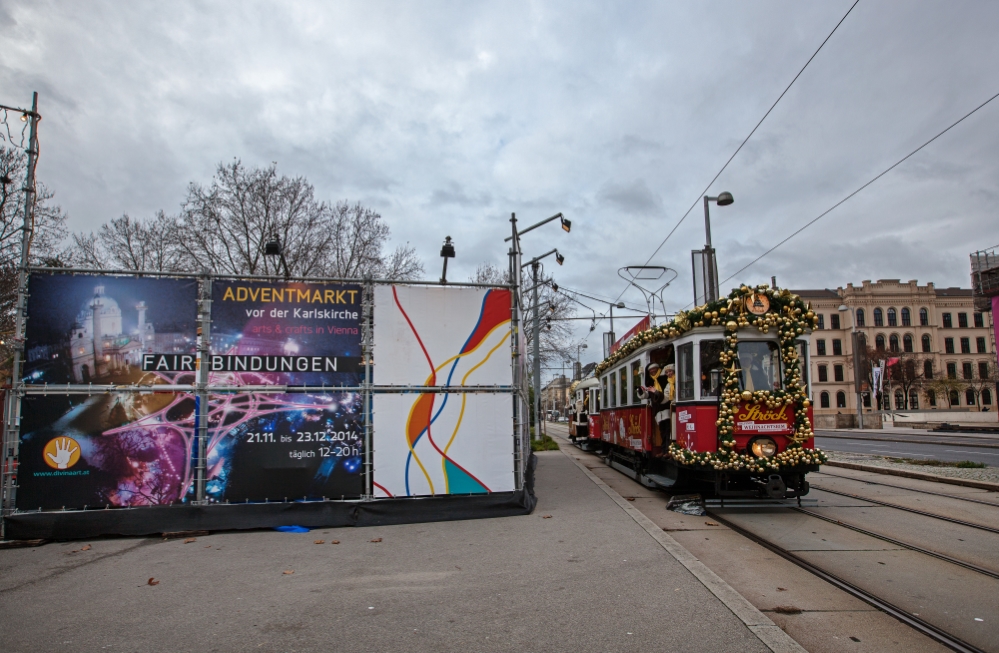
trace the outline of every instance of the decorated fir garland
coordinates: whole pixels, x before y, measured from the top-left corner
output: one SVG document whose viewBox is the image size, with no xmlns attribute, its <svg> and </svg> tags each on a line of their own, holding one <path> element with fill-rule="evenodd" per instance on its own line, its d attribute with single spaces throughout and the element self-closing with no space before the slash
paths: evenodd
<svg viewBox="0 0 999 653">
<path fill-rule="evenodd" d="M 762 285 L 755 288 L 744 286 L 733 290 L 727 297 L 678 314 L 670 322 L 639 333 L 596 367 L 594 374 L 598 376 L 646 344 L 677 337 L 697 326 L 725 326 L 726 334 L 720 360 L 725 371 L 717 426 L 719 450 L 712 452 L 694 452 L 671 442 L 668 454 L 680 464 L 710 466 L 717 470 L 742 470 L 760 473 L 826 462 L 826 455 L 817 449 L 805 449 L 801 443 L 815 436 L 806 410 L 810 403 L 800 377 L 800 363 L 795 341 L 798 336 L 815 327 L 818 319 L 800 297 L 787 290 L 778 290 Z M 771 458 L 760 458 L 735 452 L 735 415 L 741 402 L 767 409 L 792 408 L 796 414 L 789 448 Z M 776 328 L 784 369 L 783 390 L 739 391 L 738 330 L 755 326 L 762 334 Z M 763 308 L 755 312 L 751 309 L 756 306 Z"/>
</svg>

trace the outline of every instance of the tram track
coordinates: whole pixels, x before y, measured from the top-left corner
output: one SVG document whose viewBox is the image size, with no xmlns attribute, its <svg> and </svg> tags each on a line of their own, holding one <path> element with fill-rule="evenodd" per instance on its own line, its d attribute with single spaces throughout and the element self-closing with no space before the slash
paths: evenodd
<svg viewBox="0 0 999 653">
<path fill-rule="evenodd" d="M 860 587 L 810 562 L 790 551 L 770 541 L 718 514 L 715 509 L 707 511 L 713 518 L 733 531 L 787 560 L 852 596 L 884 612 L 940 644 L 960 653 L 985 653 L 985 651 L 965 641 L 959 637 Z M 797 510 L 808 513 L 807 510 L 794 508 Z"/>
<path fill-rule="evenodd" d="M 830 473 L 826 471 L 820 471 L 820 475 L 841 479 L 848 480 L 867 485 L 875 485 L 910 491 L 916 493 L 947 498 L 999 508 L 999 502 L 985 501 L 968 497 L 957 495 L 936 492 L 894 484 L 872 481 L 860 478 Z"/>
<path fill-rule="evenodd" d="M 996 534 L 999 534 L 999 528 L 995 528 L 981 524 L 979 524 L 916 509 L 859 495 L 832 490 L 812 484 L 811 489 L 879 505 L 951 523 Z"/>
</svg>

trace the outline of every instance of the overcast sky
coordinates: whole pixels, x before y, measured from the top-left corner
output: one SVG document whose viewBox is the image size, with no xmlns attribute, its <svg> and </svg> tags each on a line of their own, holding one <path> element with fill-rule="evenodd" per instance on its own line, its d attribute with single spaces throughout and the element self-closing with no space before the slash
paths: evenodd
<svg viewBox="0 0 999 653">
<path fill-rule="evenodd" d="M 410 243 L 424 259 L 429 277 L 438 276 L 443 236 L 453 236 L 458 256 L 449 264 L 450 279 L 466 279 L 481 261 L 504 265 L 510 212 L 527 224 L 561 211 L 574 222 L 571 235 L 552 225 L 524 236 L 524 252 L 534 256 L 556 245 L 567 259 L 554 273 L 559 284 L 613 299 L 625 289 L 616 269 L 646 260 L 853 2 L 843 2 L 374 2 L 60 2 L 0 0 L 0 103 L 24 106 L 40 92 L 42 157 L 37 171 L 69 215 L 71 229 L 88 231 L 123 213 L 140 218 L 177 210 L 189 181 L 208 183 L 218 163 L 236 157 L 253 166 L 277 162 L 280 173 L 307 176 L 322 199 L 359 201 L 379 211 L 391 227 L 393 244 Z M 710 191 L 731 191 L 736 203 L 712 210 L 713 238 L 723 279 L 999 90 L 999 4 L 992 2 L 876 2 L 862 0 Z M 969 252 L 999 243 L 999 105 L 997 100 L 726 286 L 767 281 L 774 274 L 782 287 L 834 287 L 866 279 L 895 278 L 969 287 Z M 680 271 L 666 296 L 671 311 L 691 302 L 690 251 L 704 243 L 703 211 L 698 205 L 652 262 Z M 588 338 L 584 361 L 597 359 L 602 325 Z M 631 305 L 644 305 L 633 289 L 622 297 Z M 619 334 L 634 322 L 614 320 Z"/>
</svg>

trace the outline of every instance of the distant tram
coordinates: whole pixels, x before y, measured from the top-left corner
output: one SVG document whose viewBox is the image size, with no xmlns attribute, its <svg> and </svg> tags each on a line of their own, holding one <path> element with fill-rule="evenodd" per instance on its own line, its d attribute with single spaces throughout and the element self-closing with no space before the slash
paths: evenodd
<svg viewBox="0 0 999 653">
<path fill-rule="evenodd" d="M 699 489 L 717 497 L 796 498 L 809 493 L 806 473 L 816 471 L 826 456 L 814 448 L 808 367 L 808 343 L 816 318 L 808 306 L 788 290 L 741 286 L 721 300 L 678 314 L 671 322 L 639 332 L 597 366 L 594 375 L 575 384 L 569 435 L 583 449 L 600 451 L 610 465 L 650 487 Z"/>
</svg>

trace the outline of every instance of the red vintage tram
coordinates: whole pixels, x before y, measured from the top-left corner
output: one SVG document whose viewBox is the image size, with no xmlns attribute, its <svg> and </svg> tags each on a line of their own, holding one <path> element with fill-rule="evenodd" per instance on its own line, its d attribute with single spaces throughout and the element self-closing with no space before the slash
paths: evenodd
<svg viewBox="0 0 999 653">
<path fill-rule="evenodd" d="M 813 448 L 812 417 L 808 376 L 808 343 L 815 318 L 808 305 L 787 290 L 741 286 L 721 300 L 678 314 L 671 322 L 639 332 L 596 367 L 594 375 L 575 386 L 576 410 L 570 423 L 570 435 L 582 448 L 600 450 L 610 465 L 650 487 L 712 490 L 716 497 L 800 498 L 810 490 L 805 476 L 826 459 L 822 453 Z M 655 375 L 657 365 L 661 371 L 671 366 L 676 374 L 671 384 Z"/>
</svg>

